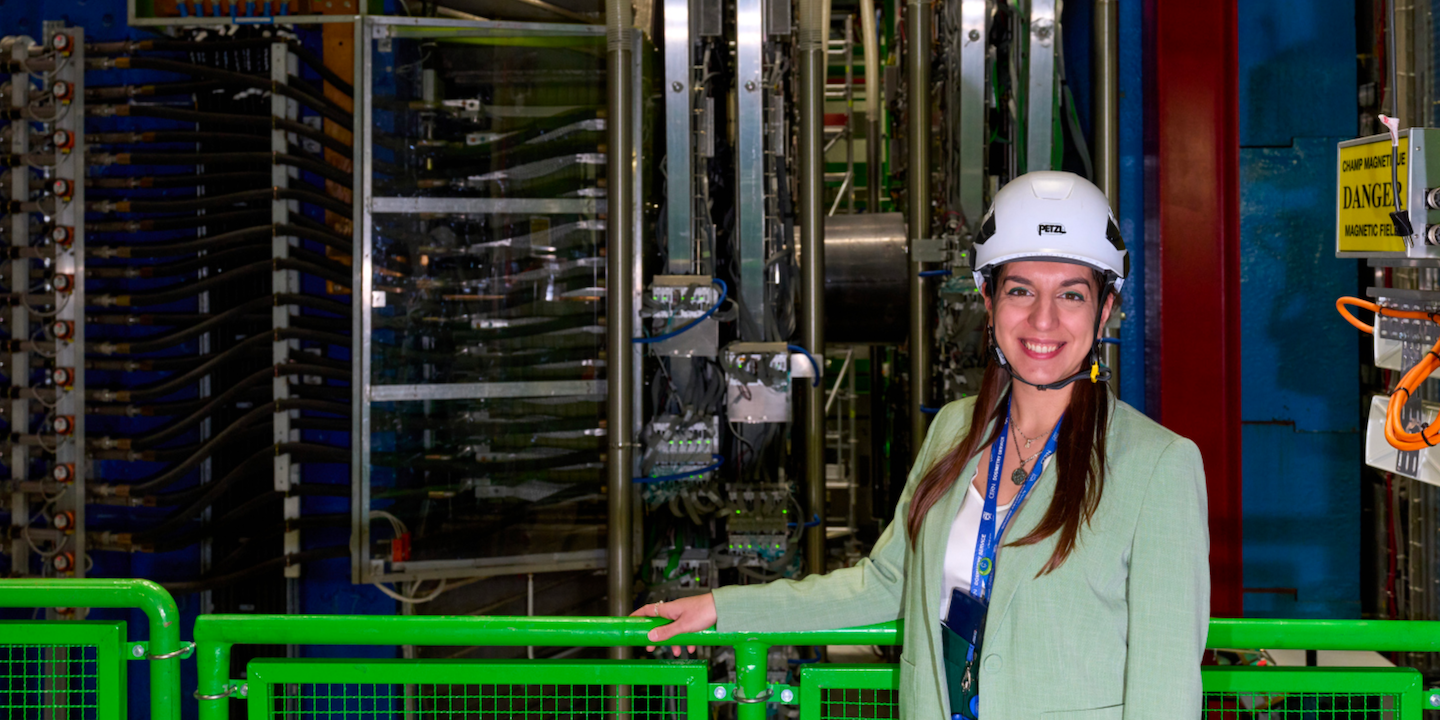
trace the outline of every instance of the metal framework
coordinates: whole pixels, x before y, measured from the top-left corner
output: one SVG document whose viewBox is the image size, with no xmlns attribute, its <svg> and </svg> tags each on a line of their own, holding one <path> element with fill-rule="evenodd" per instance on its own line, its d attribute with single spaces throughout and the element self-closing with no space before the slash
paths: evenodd
<svg viewBox="0 0 1440 720">
<path fill-rule="evenodd" d="M 32 717 L 35 710 L 46 710 L 45 717 L 71 717 L 64 710 L 76 710 L 75 716 L 107 720 L 127 717 L 125 661 L 150 660 L 150 717 L 154 720 L 180 720 L 179 665 L 190 649 L 179 640 L 179 613 L 173 598 L 155 582 L 129 579 L 77 580 L 9 579 L 0 584 L 0 607 L 55 607 L 130 608 L 142 610 L 148 618 L 148 642 L 127 641 L 125 622 L 0 622 L 0 679 L 24 678 L 24 682 L 0 682 L 0 713 L 7 717 Z"/>
<path fill-rule="evenodd" d="M 1149 305 L 1149 376 L 1159 389 L 1149 415 L 1198 445 L 1207 471 L 1213 614 L 1238 617 L 1243 611 L 1242 584 L 1239 211 L 1236 6 L 1234 0 L 1224 2 L 1157 5 L 1153 11 L 1153 90 L 1145 94 L 1153 102 L 1146 120 L 1156 133 L 1153 181 L 1156 202 L 1151 211 L 1157 228 L 1158 252 L 1146 254 L 1156 272 L 1147 272 L 1147 295 L 1157 300 Z"/>
<path fill-rule="evenodd" d="M 631 231 L 637 238 L 642 215 L 637 209 L 628 214 L 611 212 L 611 200 L 639 205 L 641 173 L 631 173 L 634 186 L 625 194 L 612 181 L 610 198 L 456 198 L 376 197 L 374 186 L 375 109 L 373 103 L 377 44 L 400 40 L 464 40 L 492 37 L 541 37 L 604 38 L 605 27 L 588 25 L 476 21 L 374 16 L 356 23 L 355 75 L 360 92 L 355 105 L 356 198 L 353 221 L 359 236 L 354 277 L 354 329 L 357 351 L 354 356 L 355 398 L 352 521 L 355 539 L 351 575 L 355 582 L 388 582 L 451 577 L 484 577 L 507 574 L 606 567 L 606 553 L 593 551 L 401 563 L 386 569 L 372 560 L 369 513 L 371 506 L 372 403 L 546 397 L 608 394 L 623 363 L 615 362 L 608 379 L 541 381 L 413 384 L 378 384 L 373 381 L 374 328 L 372 311 L 381 304 L 374 282 L 375 215 L 479 214 L 496 213 L 609 215 L 608 224 L 618 227 L 630 218 Z M 630 292 L 611 284 L 612 292 L 630 296 L 630 320 L 638 324 L 640 267 L 638 253 L 631 253 L 634 276 Z M 641 129 L 637 122 L 626 126 L 613 116 L 610 123 L 627 127 L 637 154 Z M 636 361 L 622 386 L 639 387 L 639 365 Z M 623 466 L 627 483 L 635 469 L 623 458 L 611 458 Z M 609 331 L 623 334 L 624 328 L 612 321 Z M 639 404 L 639 394 L 625 392 L 622 397 L 635 396 L 632 403 Z M 638 92 L 629 101 L 638 108 Z M 638 359 L 638 345 L 629 352 Z M 625 443 L 625 433 L 615 433 Z"/>
<path fill-rule="evenodd" d="M 666 720 L 704 716 L 709 703 L 738 702 L 738 720 L 762 720 L 771 704 L 797 704 L 801 720 L 895 716 L 899 673 L 896 665 L 813 665 L 802 670 L 798 687 L 767 678 L 767 649 L 783 645 L 894 645 L 903 635 L 900 623 L 824 631 L 724 634 L 710 631 L 674 637 L 675 644 L 734 647 L 737 676 L 708 684 L 704 662 L 678 661 L 601 662 L 591 661 L 250 661 L 242 679 L 230 679 L 230 659 L 233 646 L 269 644 L 281 639 L 305 645 L 569 646 L 574 648 L 648 645 L 647 632 L 662 622 L 650 618 L 279 616 L 200 616 L 196 625 L 201 720 L 220 720 L 228 715 L 226 697 L 245 700 L 252 718 L 360 709 L 423 710 L 428 703 L 504 712 L 525 707 L 573 707 L 582 703 L 588 714 L 611 716 L 629 711 L 659 714 Z M 1274 712 L 1365 711 L 1403 720 L 1419 720 L 1422 709 L 1440 707 L 1440 694 L 1424 692 L 1419 673 L 1409 668 L 1279 668 L 1240 666 L 1203 668 L 1206 717 L 1229 717 L 1229 713 L 1262 706 Z M 1440 649 L 1440 622 L 1402 622 L 1215 619 L 1210 625 L 1209 648 L 1428 650 Z"/>
<path fill-rule="evenodd" d="M 150 660 L 151 718 L 178 720 L 182 705 L 193 700 L 180 692 L 179 663 L 192 649 L 198 656 L 198 688 L 193 694 L 202 720 L 228 718 L 228 698 L 245 699 L 250 718 L 443 711 L 491 716 L 543 705 L 601 717 L 640 713 L 662 720 L 699 720 L 710 716 L 710 703 L 738 702 L 738 720 L 762 720 L 771 704 L 798 705 L 800 720 L 894 716 L 899 674 L 898 665 L 811 665 L 800 673 L 798 686 L 769 680 L 767 650 L 782 645 L 895 645 L 904 637 L 902 623 L 819 631 L 724 634 L 710 631 L 674 637 L 675 644 L 734 647 L 737 676 L 712 682 L 705 661 L 467 660 L 255 659 L 247 662 L 239 679 L 230 679 L 230 656 L 235 645 L 632 647 L 649 644 L 647 632 L 664 621 L 649 618 L 377 616 L 201 615 L 195 623 L 193 646 L 179 641 L 179 613 L 173 600 L 160 586 L 145 580 L 13 580 L 0 584 L 0 607 L 78 606 L 141 609 L 149 620 L 149 641 L 126 641 L 124 622 L 5 622 L 0 643 L 0 676 L 27 678 L 25 683 L 0 684 L 0 711 L 22 707 L 64 716 L 67 708 L 95 718 L 125 718 L 125 661 Z M 1417 720 L 1422 710 L 1440 708 L 1440 693 L 1425 690 L 1418 672 L 1408 668 L 1305 668 L 1233 666 L 1203 668 L 1207 718 L 1263 707 L 1273 713 L 1324 711 Z M 1255 620 L 1213 619 L 1206 640 L 1209 648 L 1244 648 L 1440 652 L 1440 621 Z"/>
</svg>

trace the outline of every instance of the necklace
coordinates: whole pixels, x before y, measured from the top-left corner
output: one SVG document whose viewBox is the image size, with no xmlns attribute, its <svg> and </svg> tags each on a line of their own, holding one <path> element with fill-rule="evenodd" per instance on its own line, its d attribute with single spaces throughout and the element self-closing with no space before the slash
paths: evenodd
<svg viewBox="0 0 1440 720">
<path fill-rule="evenodd" d="M 1029 449 L 1034 441 L 1035 439 L 1031 438 L 1022 431 L 1018 431 L 1018 425 L 1012 425 L 1012 430 L 1019 434 L 1019 436 L 1025 440 L 1025 449 Z"/>
<path fill-rule="evenodd" d="M 1018 446 L 1018 437 L 1016 440 L 1017 446 L 1016 450 L 1017 458 L 1019 458 L 1019 465 L 1012 474 L 1011 479 L 1013 484 L 1017 486 L 1023 485 L 1027 479 L 1029 474 L 1025 469 L 1025 465 L 1036 457 L 1041 451 L 1038 450 L 1028 458 L 1023 457 Z M 1017 427 L 1011 424 L 1012 434 L 1019 432 Z"/>
</svg>

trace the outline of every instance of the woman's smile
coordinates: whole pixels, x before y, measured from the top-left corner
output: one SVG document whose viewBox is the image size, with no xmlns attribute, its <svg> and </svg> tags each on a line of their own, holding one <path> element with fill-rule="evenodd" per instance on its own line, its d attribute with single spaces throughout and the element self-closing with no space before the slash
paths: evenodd
<svg viewBox="0 0 1440 720">
<path fill-rule="evenodd" d="M 1026 355 L 1037 360 L 1047 360 L 1057 356 L 1066 343 L 1059 341 L 1047 341 L 1027 339 L 1021 339 L 1021 343 Z"/>
</svg>

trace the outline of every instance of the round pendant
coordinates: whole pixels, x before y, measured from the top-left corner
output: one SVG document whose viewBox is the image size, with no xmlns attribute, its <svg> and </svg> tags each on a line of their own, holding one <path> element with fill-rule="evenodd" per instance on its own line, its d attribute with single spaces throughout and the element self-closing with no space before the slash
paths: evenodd
<svg viewBox="0 0 1440 720">
<path fill-rule="evenodd" d="M 1028 474 L 1023 467 L 1018 467 L 1012 474 L 1012 484 L 1019 486 L 1024 484 L 1028 478 Z"/>
</svg>

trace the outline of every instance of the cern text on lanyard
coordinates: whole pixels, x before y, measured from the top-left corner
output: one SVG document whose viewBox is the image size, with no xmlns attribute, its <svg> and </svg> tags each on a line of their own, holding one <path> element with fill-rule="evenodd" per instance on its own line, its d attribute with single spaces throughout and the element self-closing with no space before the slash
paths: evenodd
<svg viewBox="0 0 1440 720">
<path fill-rule="evenodd" d="M 1042 473 L 1045 463 L 1056 451 L 1061 422 L 1057 422 L 1025 482 L 1013 500 L 1010 512 L 997 524 L 997 501 L 1009 432 L 1010 414 L 1008 405 L 1004 424 L 992 448 L 985 499 L 975 547 L 975 555 L 969 593 L 978 600 L 987 602 L 994 576 L 995 557 L 998 545 L 1009 522 L 1015 515 Z"/>
</svg>

